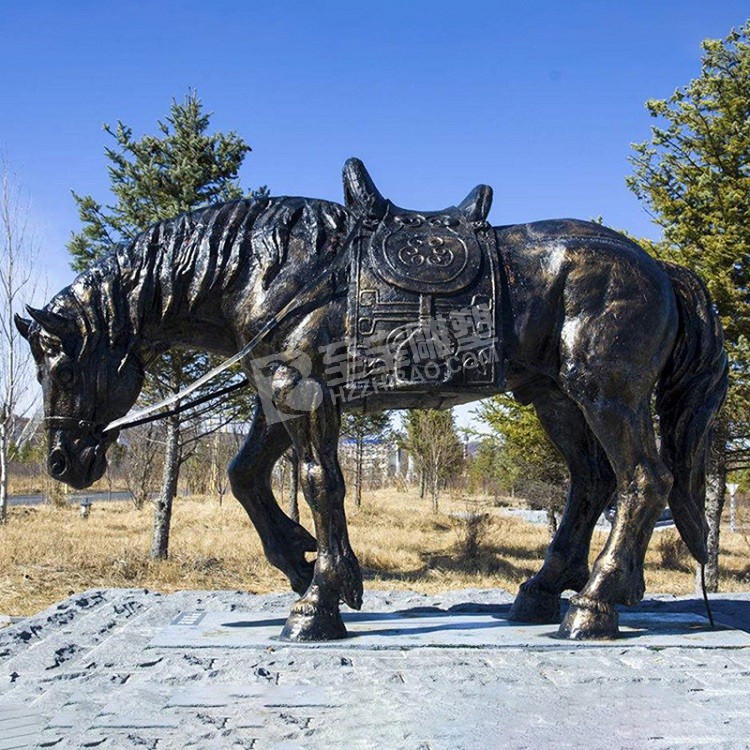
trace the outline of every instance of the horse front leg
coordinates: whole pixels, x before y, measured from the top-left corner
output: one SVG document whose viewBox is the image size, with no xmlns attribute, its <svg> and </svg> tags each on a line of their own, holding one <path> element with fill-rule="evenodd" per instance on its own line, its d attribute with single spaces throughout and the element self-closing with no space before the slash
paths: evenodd
<svg viewBox="0 0 750 750">
<path fill-rule="evenodd" d="M 258 399 L 256 399 L 250 430 L 240 451 L 230 464 L 228 472 L 233 493 L 245 510 L 258 533 L 268 561 L 287 576 L 294 591 L 301 595 L 307 590 L 313 576 L 313 564 L 305 558 L 305 553 L 316 551 L 316 541 L 303 526 L 290 518 L 282 511 L 274 497 L 271 485 L 271 476 L 274 465 L 292 443 L 287 431 L 281 423 L 268 424 Z"/>
<path fill-rule="evenodd" d="M 284 416 L 284 424 L 291 438 L 299 460 L 300 482 L 304 496 L 311 509 L 317 538 L 317 554 L 312 581 L 302 597 L 294 606 L 281 635 L 282 640 L 301 641 L 318 641 L 342 638 L 347 634 L 339 610 L 340 599 L 354 609 L 361 608 L 363 587 L 360 568 L 349 542 L 344 506 L 345 485 L 338 459 L 340 416 L 329 390 L 321 381 L 303 377 L 294 369 L 285 365 L 277 368 L 272 383 L 274 404 Z M 304 411 L 299 409 L 304 400 Z"/>
</svg>

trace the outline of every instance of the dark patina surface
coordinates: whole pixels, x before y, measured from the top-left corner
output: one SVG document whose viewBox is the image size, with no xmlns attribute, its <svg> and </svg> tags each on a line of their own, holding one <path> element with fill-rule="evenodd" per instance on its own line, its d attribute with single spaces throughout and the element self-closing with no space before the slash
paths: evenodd
<svg viewBox="0 0 750 750">
<path fill-rule="evenodd" d="M 624 236 L 596 224 L 567 219 L 491 228 L 486 223 L 492 191 L 480 185 L 459 206 L 436 212 L 407 212 L 382 198 L 360 161 L 351 159 L 344 168 L 345 206 L 313 199 L 285 197 L 215 205 L 159 223 L 97 263 L 17 327 L 31 344 L 42 386 L 49 441 L 48 467 L 52 476 L 79 489 L 88 486 L 105 472 L 105 451 L 118 434 L 103 427 L 127 413 L 137 399 L 149 361 L 171 346 L 189 346 L 228 356 L 240 350 L 272 317 L 299 297 L 293 314 L 282 316 L 244 365 L 258 393 L 249 436 L 229 469 L 233 491 L 255 525 L 269 561 L 285 573 L 301 598 L 293 607 L 282 636 L 297 641 L 344 637 L 338 602 L 361 607 L 363 578 L 347 535 L 343 480 L 337 453 L 341 409 L 446 406 L 509 390 L 534 409 L 570 469 L 571 483 L 564 515 L 539 572 L 521 587 L 510 616 L 518 621 L 558 622 L 561 591 L 578 590 L 559 631 L 564 638 L 608 638 L 617 634 L 616 604 L 636 604 L 644 596 L 643 559 L 656 520 L 668 500 L 683 539 L 698 562 L 706 560 L 705 463 L 711 425 L 727 390 L 727 364 L 720 324 L 702 281 L 689 270 L 657 261 Z M 269 481 L 274 463 L 291 444 L 299 457 L 301 486 L 314 516 L 315 538 L 280 510 Z M 590 571 L 587 557 L 594 524 L 615 492 L 619 510 L 607 544 Z M 662 445 L 657 448 L 650 408 L 655 390 Z M 465 359 L 466 341 L 495 358 Z M 440 339 L 439 357 L 422 345 Z M 328 276 L 324 286 L 309 281 Z M 315 563 L 304 557 L 316 550 Z"/>
</svg>

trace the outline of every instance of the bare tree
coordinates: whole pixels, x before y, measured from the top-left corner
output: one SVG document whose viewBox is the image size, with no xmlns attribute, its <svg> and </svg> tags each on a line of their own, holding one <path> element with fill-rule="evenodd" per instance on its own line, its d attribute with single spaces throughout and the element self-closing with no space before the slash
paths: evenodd
<svg viewBox="0 0 750 750">
<path fill-rule="evenodd" d="M 5 159 L 0 157 L 0 351 L 2 362 L 0 366 L 0 524 L 7 520 L 9 469 L 9 462 L 12 456 L 14 439 L 20 430 L 23 418 L 31 407 L 31 400 L 26 397 L 33 382 L 31 362 L 27 345 L 19 346 L 21 338 L 14 321 L 14 314 L 18 312 L 21 298 L 27 301 L 39 290 L 39 269 L 35 262 L 38 255 L 38 245 L 30 224 L 29 200 L 24 196 L 18 176 L 12 170 Z"/>
<path fill-rule="evenodd" d="M 166 419 L 166 451 L 164 457 L 162 486 L 154 506 L 154 520 L 151 550 L 151 558 L 164 561 L 168 557 L 169 541 L 173 501 L 177 494 L 177 486 L 179 470 L 175 468 L 181 464 L 179 435 L 180 421 L 179 416 L 171 416 Z"/>
<path fill-rule="evenodd" d="M 362 501 L 363 481 L 365 458 L 365 446 L 367 442 L 376 442 L 386 440 L 390 429 L 391 417 L 391 412 L 370 413 L 352 412 L 343 415 L 341 432 L 343 437 L 352 442 L 354 446 L 354 494 L 356 507 L 361 507 Z"/>
<path fill-rule="evenodd" d="M 223 503 L 223 499 L 230 490 L 228 468 L 229 464 L 240 448 L 245 436 L 241 431 L 234 429 L 231 424 L 215 431 L 211 442 L 210 461 L 210 491 L 218 497 L 220 507 Z"/>
<path fill-rule="evenodd" d="M 173 502 L 177 495 L 180 470 L 184 464 L 203 452 L 204 458 L 210 456 L 208 438 L 218 431 L 222 432 L 241 419 L 246 419 L 250 411 L 251 396 L 243 391 L 201 405 L 164 420 L 164 450 L 161 488 L 154 502 L 154 515 L 151 554 L 152 559 L 163 560 L 168 559 L 170 530 Z M 205 489 L 210 489 L 210 473 L 206 470 L 202 484 Z M 234 444 L 239 446 L 239 435 L 234 435 Z M 196 379 L 199 374 L 195 374 L 186 380 Z M 159 375 L 152 373 L 155 380 Z M 229 488 L 225 483 L 224 491 Z"/>
<path fill-rule="evenodd" d="M 157 439 L 157 429 L 153 422 L 139 427 L 131 429 L 126 436 L 127 446 L 122 461 L 123 472 L 126 484 L 136 509 L 142 509 L 155 487 L 159 466 L 159 461 L 163 447 Z"/>
<path fill-rule="evenodd" d="M 459 470 L 463 462 L 463 448 L 456 432 L 452 411 L 412 409 L 408 411 L 405 420 L 406 432 L 404 446 L 414 457 L 422 473 L 422 487 L 429 485 L 433 512 L 437 513 L 439 509 L 439 497 L 442 484 Z"/>
</svg>

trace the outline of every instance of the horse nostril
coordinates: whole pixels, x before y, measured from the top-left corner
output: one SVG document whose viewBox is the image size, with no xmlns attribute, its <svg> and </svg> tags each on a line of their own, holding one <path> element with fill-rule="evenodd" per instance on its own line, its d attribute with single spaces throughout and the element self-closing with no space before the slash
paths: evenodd
<svg viewBox="0 0 750 750">
<path fill-rule="evenodd" d="M 55 449 L 50 453 L 48 461 L 49 472 L 51 476 L 58 479 L 65 475 L 67 468 L 67 459 L 65 453 L 60 449 Z"/>
</svg>

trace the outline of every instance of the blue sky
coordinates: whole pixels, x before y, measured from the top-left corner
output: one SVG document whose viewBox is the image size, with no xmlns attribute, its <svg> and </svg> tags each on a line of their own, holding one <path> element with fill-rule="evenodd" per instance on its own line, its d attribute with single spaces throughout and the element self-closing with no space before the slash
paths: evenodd
<svg viewBox="0 0 750 750">
<path fill-rule="evenodd" d="M 722 36 L 749 16 L 747 3 L 662 0 L 658 2 L 391 2 L 161 2 L 5 2 L 0 5 L 0 146 L 22 174 L 33 203 L 33 218 L 43 233 L 43 259 L 52 292 L 72 279 L 64 244 L 78 223 L 70 189 L 107 199 L 103 123 L 121 119 L 140 133 L 153 131 L 155 120 L 166 112 L 170 101 L 194 87 L 214 115 L 216 128 L 237 130 L 253 147 L 241 176 L 246 187 L 268 184 L 273 194 L 297 194 L 341 200 L 340 167 L 351 154 L 363 158 L 384 194 L 410 208 L 434 208 L 457 202 L 479 181 L 496 188 L 492 221 L 501 224 L 564 216 L 587 218 L 601 215 L 609 225 L 652 237 L 656 232 L 639 203 L 624 185 L 631 143 L 648 137 L 650 121 L 643 107 L 646 98 L 667 96 L 699 73 L 701 39 Z"/>
</svg>

